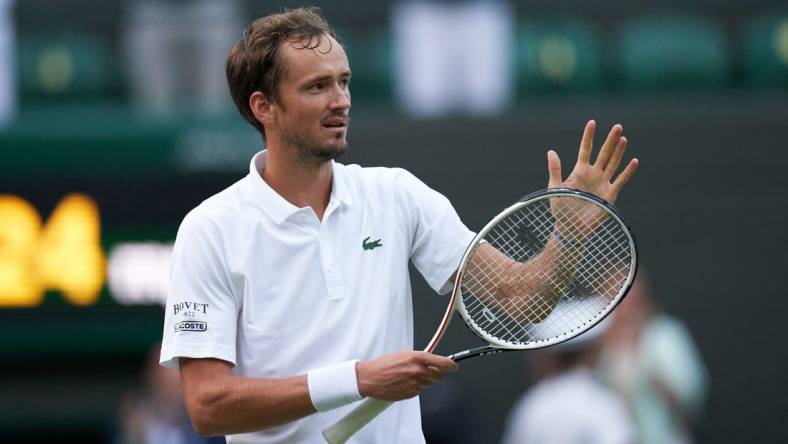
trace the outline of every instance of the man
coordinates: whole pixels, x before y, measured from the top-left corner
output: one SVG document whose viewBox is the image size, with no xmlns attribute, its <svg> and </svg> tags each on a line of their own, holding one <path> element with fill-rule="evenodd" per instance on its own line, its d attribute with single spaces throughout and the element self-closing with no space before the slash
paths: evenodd
<svg viewBox="0 0 788 444">
<path fill-rule="evenodd" d="M 509 415 L 501 444 L 630 444 L 636 442 L 634 426 L 624 401 L 601 383 L 593 373 L 600 350 L 600 337 L 609 326 L 609 320 L 605 319 L 585 333 L 557 346 L 533 352 L 527 356 L 538 381 L 516 403 Z M 562 306 L 555 308 L 561 315 Z M 549 336 L 549 332 L 540 332 L 541 335 Z"/>
<path fill-rule="evenodd" d="M 651 281 L 647 272 L 641 268 L 629 294 L 614 315 L 610 330 L 604 337 L 605 347 L 600 359 L 600 368 L 603 379 L 628 402 L 637 426 L 637 442 L 644 444 L 666 443 L 677 444 L 688 444 L 695 441 L 692 433 L 701 413 L 707 390 L 707 372 L 695 341 L 686 325 L 679 319 L 664 311 L 653 294 Z"/>
<path fill-rule="evenodd" d="M 320 430 L 342 417 L 362 396 L 399 401 L 351 440 L 360 443 L 423 443 L 417 394 L 458 367 L 452 360 L 413 350 L 411 298 L 407 263 L 409 258 L 436 291 L 447 291 L 463 252 L 473 235 L 460 221 L 449 201 L 404 170 L 340 165 L 332 160 L 346 151 L 351 73 L 344 49 L 316 9 L 299 9 L 261 18 L 251 24 L 229 54 L 226 70 L 231 93 L 242 116 L 260 131 L 268 147 L 252 159 L 249 176 L 205 201 L 186 216 L 179 230 L 173 258 L 161 360 L 164 366 L 179 367 L 187 406 L 196 429 L 204 434 L 226 434 L 229 443 L 321 443 Z M 610 184 L 626 145 L 620 125 L 613 128 L 594 166 L 588 163 L 594 126 L 590 121 L 585 132 L 578 166 L 564 185 L 587 189 L 612 201 L 635 170 L 635 160 Z M 558 156 L 549 152 L 550 186 L 562 186 Z"/>
</svg>

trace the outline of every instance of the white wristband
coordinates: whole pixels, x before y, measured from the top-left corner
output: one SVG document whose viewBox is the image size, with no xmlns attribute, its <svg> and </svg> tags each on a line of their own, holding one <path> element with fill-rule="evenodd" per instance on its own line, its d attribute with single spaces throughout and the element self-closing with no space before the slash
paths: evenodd
<svg viewBox="0 0 788 444">
<path fill-rule="evenodd" d="M 356 373 L 356 364 L 359 360 L 351 360 L 312 370 L 307 373 L 309 394 L 312 402 L 318 412 L 328 411 L 362 399 L 358 389 Z"/>
</svg>

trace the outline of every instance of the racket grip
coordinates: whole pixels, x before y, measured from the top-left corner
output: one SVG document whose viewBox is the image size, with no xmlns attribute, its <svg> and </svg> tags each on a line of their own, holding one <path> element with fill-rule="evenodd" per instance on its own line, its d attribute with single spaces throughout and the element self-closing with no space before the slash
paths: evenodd
<svg viewBox="0 0 788 444">
<path fill-rule="evenodd" d="M 343 444 L 351 437 L 376 417 L 390 406 L 393 402 L 372 398 L 367 398 L 353 410 L 333 425 L 323 430 L 322 433 L 328 444 Z"/>
</svg>

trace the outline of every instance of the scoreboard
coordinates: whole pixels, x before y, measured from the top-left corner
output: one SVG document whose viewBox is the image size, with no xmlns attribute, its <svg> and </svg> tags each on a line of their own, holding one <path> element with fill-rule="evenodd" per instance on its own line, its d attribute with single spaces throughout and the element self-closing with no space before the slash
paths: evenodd
<svg viewBox="0 0 788 444">
<path fill-rule="evenodd" d="M 98 209 L 94 201 L 87 196 L 79 194 L 69 194 L 61 200 L 46 223 L 42 223 L 40 215 L 32 204 L 20 197 L 12 195 L 0 195 L 0 237 L 3 241 L 0 245 L 0 307 L 31 307 L 41 305 L 46 289 L 58 290 L 69 303 L 80 306 L 95 304 L 104 285 L 106 273 L 106 256 L 100 243 L 100 219 Z"/>
<path fill-rule="evenodd" d="M 126 109 L 93 108 L 40 110 L 23 115 L 12 126 L 0 130 L 0 290 L 0 334 L 19 339 L 0 343 L 0 353 L 21 354 L 97 353 L 140 352 L 160 338 L 172 247 L 179 223 L 188 211 L 207 198 L 245 175 L 251 155 L 260 149 L 262 142 L 254 130 L 236 116 L 151 118 Z"/>
<path fill-rule="evenodd" d="M 149 240 L 121 242 L 106 246 L 102 245 L 102 228 L 99 206 L 89 195 L 78 193 L 65 195 L 58 203 L 45 221 L 33 204 L 21 197 L 14 195 L 0 195 L 0 299 L 0 307 L 36 307 L 42 305 L 46 291 L 58 292 L 66 303 L 75 306 L 89 306 L 98 304 L 104 287 L 108 287 L 108 295 L 118 304 L 162 304 L 166 297 L 167 275 L 172 243 Z"/>
</svg>

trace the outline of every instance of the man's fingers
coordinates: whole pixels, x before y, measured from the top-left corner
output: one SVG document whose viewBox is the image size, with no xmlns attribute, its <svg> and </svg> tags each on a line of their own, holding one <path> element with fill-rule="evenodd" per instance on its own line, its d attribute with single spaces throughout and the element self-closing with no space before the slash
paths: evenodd
<svg viewBox="0 0 788 444">
<path fill-rule="evenodd" d="M 440 370 L 445 372 L 447 371 L 452 372 L 456 371 L 459 367 L 457 363 L 450 359 L 445 357 L 425 352 L 421 354 L 422 362 L 425 366 L 434 367 Z"/>
<path fill-rule="evenodd" d="M 423 375 L 419 378 L 420 382 L 424 383 L 429 384 L 435 383 L 441 381 L 445 376 L 445 372 L 435 367 L 426 366 L 424 370 Z"/>
<path fill-rule="evenodd" d="M 620 137 L 614 152 L 604 170 L 605 177 L 609 180 L 615 173 L 619 166 L 622 159 L 627 146 L 628 141 L 625 136 Z"/>
<path fill-rule="evenodd" d="M 596 124 L 595 120 L 589 120 L 585 126 L 582 138 L 578 155 L 578 159 L 577 163 L 588 164 L 590 160 L 590 157 L 593 146 L 593 140 Z"/>
<path fill-rule="evenodd" d="M 615 191 L 616 195 L 630 179 L 638 167 L 639 161 L 637 158 L 633 158 L 629 163 L 622 173 L 616 178 L 612 185 Z"/>
<path fill-rule="evenodd" d="M 562 184 L 561 171 L 561 165 L 560 160 L 556 152 L 550 149 L 547 154 L 549 179 L 548 180 L 548 188 L 553 188 L 558 187 Z"/>
<path fill-rule="evenodd" d="M 598 155 L 594 166 L 601 168 L 605 170 L 609 160 L 614 151 L 623 132 L 623 128 L 621 124 L 616 124 L 611 129 L 606 140 L 601 149 Z"/>
<path fill-rule="evenodd" d="M 438 368 L 430 366 L 428 366 L 427 369 L 427 376 L 432 380 L 436 382 L 442 380 L 445 376 L 446 373 L 442 370 Z"/>
</svg>

